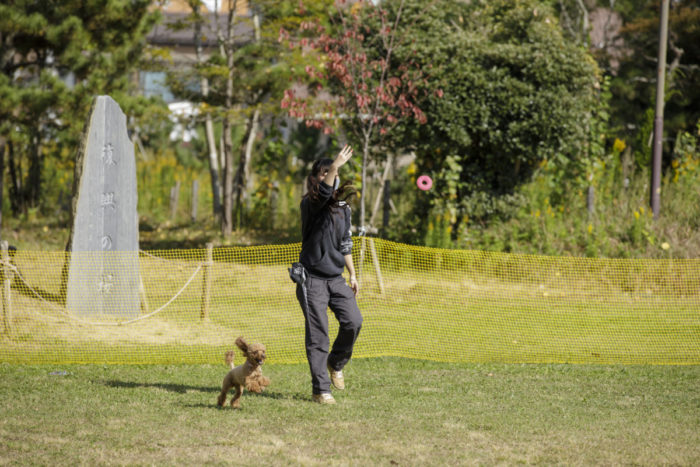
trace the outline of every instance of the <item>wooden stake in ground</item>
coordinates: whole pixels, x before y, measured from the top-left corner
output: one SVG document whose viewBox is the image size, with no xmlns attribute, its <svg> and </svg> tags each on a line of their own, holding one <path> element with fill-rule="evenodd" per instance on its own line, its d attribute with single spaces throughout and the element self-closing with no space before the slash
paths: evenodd
<svg viewBox="0 0 700 467">
<path fill-rule="evenodd" d="M 141 275 L 139 275 L 139 292 L 140 298 L 141 308 L 144 313 L 148 313 L 149 311 L 149 307 L 146 295 L 145 288 L 143 281 L 143 279 Z"/>
<path fill-rule="evenodd" d="M 373 238 L 369 238 L 370 251 L 372 255 L 372 259 L 380 291 L 380 294 L 384 294 L 384 286 L 383 279 L 380 268 L 379 261 Z"/>
<path fill-rule="evenodd" d="M 1 241 L 0 246 L 2 251 L 3 271 L 3 284 L 2 289 L 3 311 L 3 320 L 5 333 L 9 336 L 11 334 L 12 322 L 11 286 L 13 276 L 13 272 L 10 264 L 10 260 L 8 251 L 9 247 L 7 241 Z"/>
<path fill-rule="evenodd" d="M 199 183 L 197 179 L 192 181 L 191 202 L 191 214 L 190 218 L 193 223 L 196 222 L 197 218 L 198 196 L 199 187 Z"/>
<path fill-rule="evenodd" d="M 171 188 L 170 197 L 170 217 L 171 221 L 174 221 L 176 216 L 178 201 L 179 203 L 179 194 L 181 182 L 177 181 L 175 185 Z"/>
<path fill-rule="evenodd" d="M 203 280 L 202 282 L 203 286 L 202 299 L 200 313 L 200 317 L 201 321 L 208 321 L 208 314 L 210 301 L 211 287 L 211 271 L 213 264 L 213 243 L 206 243 L 206 260 L 203 266 Z"/>
</svg>

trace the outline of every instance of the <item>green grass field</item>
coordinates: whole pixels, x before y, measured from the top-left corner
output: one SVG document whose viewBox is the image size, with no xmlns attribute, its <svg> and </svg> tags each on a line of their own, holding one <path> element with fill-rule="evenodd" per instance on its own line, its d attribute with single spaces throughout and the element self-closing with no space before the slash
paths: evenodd
<svg viewBox="0 0 700 467">
<path fill-rule="evenodd" d="M 337 406 L 319 406 L 310 401 L 310 378 L 306 364 L 264 366 L 264 371 L 273 383 L 263 395 L 243 394 L 242 410 L 216 409 L 215 402 L 226 368 L 222 365 L 79 366 L 75 365 L 0 365 L 0 465 L 194 465 L 211 464 L 256 465 L 486 465 L 502 464 L 615 465 L 699 465 L 700 457 L 700 366 L 455 364 L 396 358 L 354 359 L 346 369 L 347 390 L 336 392 Z"/>
</svg>

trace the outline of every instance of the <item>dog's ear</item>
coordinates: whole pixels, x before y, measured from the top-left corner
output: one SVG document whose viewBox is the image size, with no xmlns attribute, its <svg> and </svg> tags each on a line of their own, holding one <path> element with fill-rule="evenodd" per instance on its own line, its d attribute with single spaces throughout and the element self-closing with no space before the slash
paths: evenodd
<svg viewBox="0 0 700 467">
<path fill-rule="evenodd" d="M 242 337 L 238 337 L 235 342 L 236 346 L 237 346 L 245 353 L 247 353 L 248 349 L 248 346 L 246 342 Z"/>
</svg>

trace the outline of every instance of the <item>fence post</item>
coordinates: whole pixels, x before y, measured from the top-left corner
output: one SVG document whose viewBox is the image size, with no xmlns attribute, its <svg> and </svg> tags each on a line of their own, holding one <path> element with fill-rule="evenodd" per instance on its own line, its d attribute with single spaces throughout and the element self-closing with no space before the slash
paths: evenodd
<svg viewBox="0 0 700 467">
<path fill-rule="evenodd" d="M 196 223 L 197 218 L 198 198 L 198 194 L 199 184 L 198 179 L 194 179 L 192 183 L 192 192 L 191 215 L 191 221 Z"/>
<path fill-rule="evenodd" d="M 171 188 L 170 197 L 170 217 L 171 221 L 174 221 L 176 213 L 179 197 L 179 193 L 181 181 L 177 181 L 174 187 Z"/>
<path fill-rule="evenodd" d="M 212 267 L 213 265 L 213 243 L 206 243 L 206 260 L 203 266 L 203 284 L 202 299 L 200 313 L 200 319 L 203 321 L 208 321 L 208 316 L 210 299 Z"/>
<path fill-rule="evenodd" d="M 366 246 L 366 237 L 362 232 L 360 238 L 361 243 L 360 252 L 360 256 L 359 261 L 356 267 L 358 274 L 358 285 L 362 286 L 364 279 L 364 275 L 363 271 L 364 267 L 364 261 Z"/>
<path fill-rule="evenodd" d="M 389 219 L 391 196 L 391 179 L 386 179 L 384 185 L 384 189 L 383 194 L 384 200 L 382 226 L 382 232 L 385 236 L 389 223 Z"/>
<path fill-rule="evenodd" d="M 273 230 L 277 224 L 278 211 L 279 197 L 279 182 L 275 180 L 272 184 L 272 188 L 270 194 L 269 201 L 270 199 L 270 211 L 269 228 Z"/>
<path fill-rule="evenodd" d="M 380 268 L 379 261 L 376 250 L 374 240 L 373 238 L 369 238 L 370 251 L 372 255 L 373 264 L 375 269 L 375 273 L 376 273 L 380 291 L 380 294 L 384 294 L 384 288 L 383 279 Z"/>
<path fill-rule="evenodd" d="M 5 332 L 8 336 L 11 334 L 12 320 L 11 286 L 13 274 L 10 264 L 9 254 L 8 251 L 9 247 L 7 241 L 2 241 L 0 244 L 3 265 L 2 269 L 3 275 L 2 298 L 3 304 L 3 319 Z"/>
<path fill-rule="evenodd" d="M 146 313 L 150 312 L 149 311 L 149 307 L 147 299 L 144 285 L 143 280 L 141 274 L 139 274 L 139 291 L 141 306 L 142 310 Z"/>
</svg>

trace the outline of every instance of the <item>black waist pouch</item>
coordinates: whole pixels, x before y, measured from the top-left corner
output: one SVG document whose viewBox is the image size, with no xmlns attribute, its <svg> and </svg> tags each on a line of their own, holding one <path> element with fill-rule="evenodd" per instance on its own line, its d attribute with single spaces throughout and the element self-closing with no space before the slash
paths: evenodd
<svg viewBox="0 0 700 467">
<path fill-rule="evenodd" d="M 303 264 L 299 262 L 293 263 L 291 268 L 288 268 L 289 274 L 292 281 L 300 285 L 304 284 L 307 278 L 307 275 Z"/>
</svg>

